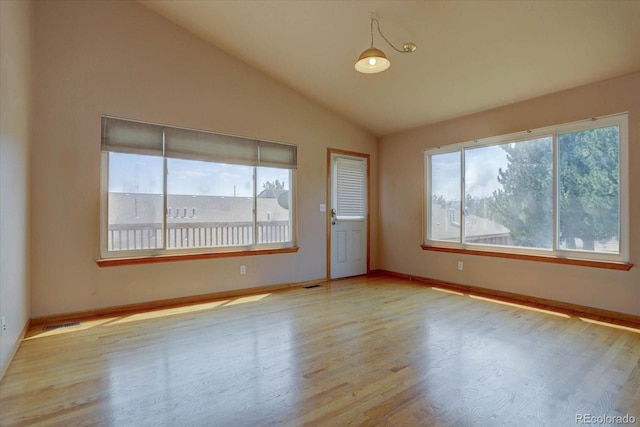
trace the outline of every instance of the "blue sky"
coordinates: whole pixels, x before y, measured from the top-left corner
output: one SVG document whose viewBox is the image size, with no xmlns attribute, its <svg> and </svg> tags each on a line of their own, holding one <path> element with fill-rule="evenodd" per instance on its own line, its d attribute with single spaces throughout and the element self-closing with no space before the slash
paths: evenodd
<svg viewBox="0 0 640 427">
<path fill-rule="evenodd" d="M 497 178 L 500 169 L 505 170 L 508 164 L 506 151 L 501 148 L 508 144 L 522 143 L 529 144 L 551 144 L 551 137 L 542 137 L 537 139 L 525 140 L 497 145 L 465 149 L 465 192 L 475 198 L 481 198 L 490 197 L 494 192 L 502 187 Z M 460 152 L 452 152 L 450 153 L 436 154 L 431 156 L 431 164 L 432 190 L 433 194 L 442 196 L 448 201 L 460 201 L 460 173 L 461 167 Z"/>
<path fill-rule="evenodd" d="M 497 179 L 499 168 L 505 169 L 507 165 L 506 152 L 497 146 L 466 149 L 465 160 L 466 192 L 477 198 L 487 197 L 502 186 Z M 460 172 L 461 164 L 459 152 L 447 153 L 432 156 L 432 188 L 433 194 L 444 196 L 447 201 L 460 201 Z"/>
<path fill-rule="evenodd" d="M 178 194 L 208 196 L 228 196 L 249 197 L 253 196 L 252 179 L 253 167 L 245 166 L 177 159 L 168 159 L 168 174 L 167 188 L 169 194 Z M 116 153 L 109 153 L 109 163 L 110 176 L 109 183 L 109 192 L 162 194 L 163 180 L 163 158 L 159 157 Z M 285 189 L 289 189 L 289 170 L 270 168 L 259 168 L 257 178 L 258 194 L 262 189 L 263 182 L 278 180 L 285 183 Z"/>
</svg>

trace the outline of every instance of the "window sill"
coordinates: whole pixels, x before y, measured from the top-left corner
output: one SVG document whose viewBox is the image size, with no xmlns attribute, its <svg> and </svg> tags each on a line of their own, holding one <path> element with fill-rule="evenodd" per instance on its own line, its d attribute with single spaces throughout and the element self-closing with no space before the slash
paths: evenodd
<svg viewBox="0 0 640 427">
<path fill-rule="evenodd" d="M 197 260 L 215 258 L 223 258 L 249 256 L 277 254 L 290 253 L 298 252 L 299 247 L 295 246 L 294 247 L 267 249 L 263 249 L 223 252 L 186 254 L 166 255 L 138 257 L 124 258 L 98 259 L 96 262 L 99 267 L 108 267 L 128 265 L 146 264 L 167 262 L 182 261 Z"/>
<path fill-rule="evenodd" d="M 467 249 L 443 247 L 427 245 L 422 244 L 421 247 L 424 250 L 431 251 L 452 253 L 483 256 L 512 259 L 560 264 L 589 267 L 609 269 L 613 270 L 628 271 L 633 267 L 632 263 L 590 260 L 575 258 L 563 258 L 551 256 L 510 253 L 491 251 Z"/>
</svg>

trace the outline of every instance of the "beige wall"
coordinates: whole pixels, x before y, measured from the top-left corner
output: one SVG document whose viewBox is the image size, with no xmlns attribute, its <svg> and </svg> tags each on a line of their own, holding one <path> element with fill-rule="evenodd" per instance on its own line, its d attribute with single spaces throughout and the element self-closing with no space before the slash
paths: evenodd
<svg viewBox="0 0 640 427">
<path fill-rule="evenodd" d="M 372 156 L 372 206 L 377 206 L 377 142 L 375 137 L 199 39 L 135 2 L 125 1 L 35 1 L 35 85 L 33 158 L 32 167 L 32 316 L 39 316 L 242 288 L 323 278 L 326 274 L 326 235 L 324 214 L 319 211 L 319 205 L 326 202 L 326 150 L 331 147 L 368 153 Z M 134 266 L 99 268 L 95 262 L 99 250 L 100 138 L 100 118 L 103 114 L 298 144 L 298 203 L 299 253 L 291 254 L 178 262 Z M 372 214 L 372 268 L 376 268 L 377 218 L 375 210 Z M 247 264 L 247 275 L 239 276 L 239 264 Z"/>
<path fill-rule="evenodd" d="M 29 234 L 28 230 L 29 212 L 29 182 L 28 175 L 30 136 L 30 99 L 32 10 L 31 3 L 27 1 L 0 1 L 0 204 L 0 315 L 7 319 L 7 331 L 0 339 L 0 366 L 4 366 L 8 356 L 18 339 L 30 316 L 29 269 Z"/>
<path fill-rule="evenodd" d="M 627 272 L 422 251 L 422 149 L 624 111 L 630 111 L 630 165 L 640 162 L 640 74 L 572 90 L 383 138 L 378 148 L 375 137 L 199 39 L 134 2 L 76 1 L 35 1 L 34 100 L 34 127 L 31 171 L 32 189 L 31 254 L 32 316 L 38 316 L 249 287 L 314 279 L 326 276 L 326 220 L 317 207 L 326 200 L 326 147 L 364 152 L 372 155 L 372 240 L 371 267 L 636 314 L 640 314 L 640 267 Z M 99 216 L 100 114 L 112 115 L 298 144 L 299 253 L 293 254 L 194 261 L 109 268 L 98 268 Z M 631 262 L 640 264 L 640 170 L 631 168 Z M 454 269 L 457 260 L 466 261 L 463 273 Z M 247 276 L 238 275 L 239 264 L 247 264 Z"/>
<path fill-rule="evenodd" d="M 379 238 L 382 244 L 379 255 L 379 268 L 397 272 L 545 298 L 609 310 L 640 315 L 640 170 L 637 166 L 640 162 L 640 73 L 546 96 L 501 108 L 382 138 L 379 145 L 380 167 L 380 207 Z M 434 147 L 563 123 L 625 111 L 629 112 L 630 222 L 630 259 L 636 266 L 627 272 L 475 256 L 422 251 L 419 246 L 422 242 L 423 191 L 423 150 Z M 456 271 L 457 260 L 464 260 L 464 271 Z"/>
</svg>

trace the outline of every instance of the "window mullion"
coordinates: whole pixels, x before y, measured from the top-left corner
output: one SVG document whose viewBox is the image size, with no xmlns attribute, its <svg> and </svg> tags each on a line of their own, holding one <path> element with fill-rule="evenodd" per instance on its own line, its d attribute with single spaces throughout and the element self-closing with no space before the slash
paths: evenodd
<svg viewBox="0 0 640 427">
<path fill-rule="evenodd" d="M 552 133 L 552 178 L 553 200 L 552 210 L 553 226 L 553 236 L 552 249 L 554 253 L 557 253 L 559 246 L 559 211 L 560 203 L 559 199 L 560 195 L 559 188 L 559 157 L 557 137 L 557 133 Z"/>
<path fill-rule="evenodd" d="M 162 136 L 163 158 L 163 204 L 162 227 L 161 231 L 162 239 L 162 250 L 166 251 L 168 248 L 168 234 L 167 221 L 168 209 L 167 182 L 168 168 L 167 159 L 165 153 L 165 131 L 163 128 Z"/>
<path fill-rule="evenodd" d="M 257 245 L 258 241 L 257 206 L 257 167 L 253 167 L 253 242 L 252 246 Z"/>
<path fill-rule="evenodd" d="M 460 242 L 463 246 L 465 243 L 465 228 L 466 224 L 465 205 L 465 151 L 463 148 L 460 152 L 460 216 Z"/>
<path fill-rule="evenodd" d="M 425 243 L 432 239 L 431 222 L 431 218 L 433 214 L 432 199 L 431 172 L 432 174 L 431 155 L 424 153 L 425 160 L 426 164 L 425 175 L 425 190 L 424 195 L 426 203 L 426 211 L 425 216 L 423 220 L 425 225 Z"/>
<path fill-rule="evenodd" d="M 108 218 L 109 206 L 109 179 L 110 157 L 108 152 L 101 152 L 102 160 L 101 183 L 101 197 L 104 208 L 101 209 L 101 249 L 100 254 L 103 259 L 109 251 L 109 222 Z"/>
</svg>

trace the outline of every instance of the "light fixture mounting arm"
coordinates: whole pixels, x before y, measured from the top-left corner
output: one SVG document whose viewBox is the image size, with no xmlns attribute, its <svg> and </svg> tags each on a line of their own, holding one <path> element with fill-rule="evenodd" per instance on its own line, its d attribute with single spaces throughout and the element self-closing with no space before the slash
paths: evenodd
<svg viewBox="0 0 640 427">
<path fill-rule="evenodd" d="M 384 39 L 386 43 L 396 51 L 402 53 L 408 53 L 413 52 L 418 48 L 414 43 L 410 42 L 404 43 L 402 50 L 393 45 L 382 32 L 380 26 L 378 19 L 372 16 L 371 19 L 371 46 L 373 49 L 373 28 L 375 23 L 378 32 L 380 36 Z"/>
</svg>

